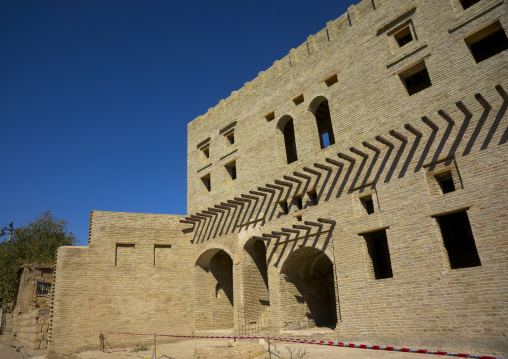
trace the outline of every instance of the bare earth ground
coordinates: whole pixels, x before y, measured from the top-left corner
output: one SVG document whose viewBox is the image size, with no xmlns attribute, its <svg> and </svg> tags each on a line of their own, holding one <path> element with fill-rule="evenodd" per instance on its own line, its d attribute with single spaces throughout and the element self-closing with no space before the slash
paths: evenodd
<svg viewBox="0 0 508 359">
<path fill-rule="evenodd" d="M 306 350 L 308 354 L 303 357 L 305 359 L 324 358 L 365 359 L 429 359 L 436 356 L 421 354 L 394 352 L 352 348 L 332 347 L 308 344 L 285 343 L 277 342 L 271 344 L 273 351 L 285 359 L 297 359 L 296 351 L 301 350 Z M 157 345 L 157 358 L 165 359 L 169 358 L 180 359 L 193 359 L 195 348 L 208 347 L 227 348 L 227 339 L 192 339 L 177 341 L 176 342 Z M 108 354 L 97 351 L 90 351 L 82 353 L 78 355 L 79 359 L 111 358 L 134 357 L 152 359 L 153 347 L 149 350 L 144 352 L 128 352 L 124 354 Z M 269 359 L 268 354 L 256 356 L 256 359 Z M 293 351 L 293 356 L 289 355 L 288 348 Z M 271 359 L 278 359 L 273 354 Z M 268 344 L 263 344 L 266 350 Z M 244 359 L 250 359 L 247 355 Z M 239 345 L 244 344 L 241 341 Z M 166 357 L 161 354 L 162 352 Z"/>
<path fill-rule="evenodd" d="M 2 339 L 1 338 L 3 337 L 0 337 L 0 358 L 3 359 L 20 359 L 21 357 L 20 353 L 16 351 L 17 350 L 3 343 Z"/>
</svg>

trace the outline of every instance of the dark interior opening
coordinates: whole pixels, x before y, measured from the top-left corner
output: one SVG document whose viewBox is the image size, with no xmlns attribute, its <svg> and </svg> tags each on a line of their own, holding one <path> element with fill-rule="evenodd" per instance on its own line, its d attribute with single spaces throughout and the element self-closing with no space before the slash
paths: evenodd
<svg viewBox="0 0 508 359">
<path fill-rule="evenodd" d="M 451 172 L 452 171 L 450 171 L 443 174 L 436 175 L 436 179 L 440 186 L 442 193 L 444 194 L 456 191 L 455 186 Z"/>
<path fill-rule="evenodd" d="M 280 201 L 279 204 L 283 213 L 286 214 L 288 214 L 288 206 L 287 201 Z"/>
<path fill-rule="evenodd" d="M 448 254 L 450 265 L 452 269 L 481 266 L 481 262 L 476 247 L 468 216 L 466 211 L 462 211 L 436 217 L 441 230 L 443 241 Z"/>
<path fill-rule="evenodd" d="M 287 162 L 289 164 L 296 161 L 298 159 L 296 146 L 294 126 L 293 123 L 293 118 L 285 124 L 283 131 L 286 150 Z"/>
<path fill-rule="evenodd" d="M 308 192 L 307 194 L 311 203 L 311 205 L 317 205 L 318 203 L 318 199 L 317 192 L 315 191 L 310 191 L 312 192 Z"/>
<path fill-rule="evenodd" d="M 363 206 L 367 214 L 371 214 L 375 212 L 373 198 L 372 200 L 372 196 L 367 196 L 360 199 Z"/>
<path fill-rule="evenodd" d="M 235 140 L 234 136 L 234 132 L 230 133 L 232 134 L 227 135 L 227 139 L 230 145 L 231 143 L 231 145 L 234 144 Z"/>
<path fill-rule="evenodd" d="M 237 176 L 236 166 L 236 162 L 234 162 L 225 166 L 232 180 L 236 180 Z"/>
<path fill-rule="evenodd" d="M 413 39 L 409 26 L 408 26 L 403 29 L 394 35 L 395 38 L 400 48 L 412 41 Z"/>
<path fill-rule="evenodd" d="M 302 197 L 300 196 L 296 196 L 298 197 L 294 197 L 294 202 L 295 204 L 299 210 L 303 208 L 303 206 Z"/>
<path fill-rule="evenodd" d="M 317 107 L 315 115 L 320 139 L 321 150 L 322 149 L 334 144 L 335 142 L 332 124 L 330 114 L 330 112 L 327 99 Z"/>
<path fill-rule="evenodd" d="M 202 150 L 202 151 L 206 158 L 209 158 L 210 156 L 209 151 L 209 147 L 205 148 Z"/>
<path fill-rule="evenodd" d="M 210 175 L 207 175 L 201 178 L 201 179 L 204 185 L 207 190 L 207 191 L 211 191 L 211 184 Z"/>
<path fill-rule="evenodd" d="M 421 70 L 409 76 L 403 78 L 407 91 L 410 96 L 423 90 L 431 86 L 432 85 L 429 74 L 426 68 L 424 66 Z"/>
<path fill-rule="evenodd" d="M 461 4 L 464 10 L 467 9 L 477 3 L 481 1 L 482 0 L 460 0 Z"/>
<path fill-rule="evenodd" d="M 376 279 L 381 279 L 392 278 L 393 276 L 390 257 L 386 233 L 386 230 L 374 231 L 376 232 L 367 233 L 363 235 L 366 241 L 369 255 L 371 258 Z"/>
<path fill-rule="evenodd" d="M 469 44 L 471 51 L 476 62 L 478 63 L 487 59 L 507 49 L 508 49 L 508 39 L 503 29 L 499 28 L 494 32 L 487 36 L 479 40 Z"/>
</svg>

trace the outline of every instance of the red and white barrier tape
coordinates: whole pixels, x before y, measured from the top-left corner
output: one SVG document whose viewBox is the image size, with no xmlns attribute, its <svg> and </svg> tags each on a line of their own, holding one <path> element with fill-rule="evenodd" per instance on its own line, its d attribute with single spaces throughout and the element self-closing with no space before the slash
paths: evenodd
<svg viewBox="0 0 508 359">
<path fill-rule="evenodd" d="M 99 333 L 127 335 L 144 336 L 173 337 L 174 338 L 194 338 L 217 339 L 267 339 L 277 341 L 299 343 L 322 345 L 343 347 L 367 349 L 392 351 L 418 353 L 421 354 L 428 354 L 466 358 L 485 359 L 505 359 L 503 358 L 490 356 L 459 353 L 453 353 L 442 351 L 436 351 L 421 349 L 417 349 L 401 348 L 385 346 L 370 345 L 347 343 L 328 341 L 323 341 L 291 338 L 269 337 L 245 336 L 192 336 L 178 335 L 156 334 L 152 333 L 148 334 L 131 333 L 119 332 L 103 331 Z"/>
</svg>

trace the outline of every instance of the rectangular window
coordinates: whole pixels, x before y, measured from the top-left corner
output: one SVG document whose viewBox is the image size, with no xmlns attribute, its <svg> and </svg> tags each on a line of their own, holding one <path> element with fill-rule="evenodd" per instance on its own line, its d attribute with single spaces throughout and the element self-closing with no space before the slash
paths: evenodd
<svg viewBox="0 0 508 359">
<path fill-rule="evenodd" d="M 411 33 L 410 26 L 411 25 L 408 25 L 396 33 L 394 35 L 396 41 L 400 48 L 401 47 L 402 47 L 412 41 L 413 41 L 413 37 Z"/>
<path fill-rule="evenodd" d="M 135 244 L 118 244 L 117 242 L 116 246 L 115 257 L 115 266 L 127 264 L 132 264 L 132 262 L 135 258 Z"/>
<path fill-rule="evenodd" d="M 225 165 L 225 167 L 232 180 L 236 180 L 237 176 L 236 160 Z"/>
<path fill-rule="evenodd" d="M 438 216 L 436 218 L 440 228 L 445 248 L 448 254 L 451 269 L 481 266 L 481 262 L 476 247 L 475 242 L 466 210 L 459 212 Z"/>
<path fill-rule="evenodd" d="M 211 178 L 210 174 L 204 175 L 206 176 L 201 177 L 201 181 L 202 181 L 207 191 L 210 192 L 211 190 Z"/>
<path fill-rule="evenodd" d="M 410 96 L 419 92 L 431 86 L 432 85 L 431 80 L 424 61 L 422 61 L 408 70 L 407 70 L 399 75 L 402 81 L 405 86 L 407 91 Z"/>
<path fill-rule="evenodd" d="M 371 259 L 374 272 L 376 279 L 381 279 L 392 278 L 393 276 L 390 257 L 386 233 L 386 230 L 381 230 L 377 231 L 363 234 L 366 241 L 368 252 Z"/>
<path fill-rule="evenodd" d="M 38 282 L 37 285 L 37 296 L 47 296 L 49 293 L 51 285 L 50 283 Z"/>
<path fill-rule="evenodd" d="M 504 30 L 499 21 L 498 21 L 484 28 L 472 35 L 466 38 L 465 40 L 477 64 L 478 63 L 487 59 L 503 51 L 508 49 L 508 39 Z"/>
<path fill-rule="evenodd" d="M 369 215 L 375 212 L 374 203 L 372 196 L 373 195 L 369 195 L 360 198 L 360 201 L 363 209 L 366 214 Z"/>
<path fill-rule="evenodd" d="M 317 205 L 318 203 L 318 198 L 316 190 L 307 192 L 308 197 L 311 203 L 311 205 Z"/>
<path fill-rule="evenodd" d="M 440 187 L 442 194 L 444 194 L 455 191 L 455 185 L 453 180 L 452 173 L 451 171 L 447 171 L 447 172 L 435 175 L 435 178 Z"/>
<path fill-rule="evenodd" d="M 233 131 L 227 135 L 226 134 L 226 138 L 229 144 L 232 145 L 235 143 L 234 131 Z"/>
<path fill-rule="evenodd" d="M 280 201 L 279 204 L 283 213 L 286 214 L 288 214 L 288 205 L 286 200 L 282 201 Z"/>
<path fill-rule="evenodd" d="M 205 158 L 209 158 L 210 157 L 209 148 L 210 147 L 205 147 L 207 148 L 203 148 L 202 151 L 203 154 Z"/>
<path fill-rule="evenodd" d="M 293 198 L 294 203 L 299 211 L 300 210 L 304 207 L 303 206 L 302 197 L 300 196 L 296 196 L 294 197 Z"/>
<path fill-rule="evenodd" d="M 155 266 L 159 266 L 163 265 L 168 262 L 170 254 L 171 245 L 154 245 L 154 258 L 153 265 Z"/>
<path fill-rule="evenodd" d="M 481 1 L 482 0 L 460 0 L 460 2 L 464 10 L 467 9 L 477 3 Z"/>
</svg>

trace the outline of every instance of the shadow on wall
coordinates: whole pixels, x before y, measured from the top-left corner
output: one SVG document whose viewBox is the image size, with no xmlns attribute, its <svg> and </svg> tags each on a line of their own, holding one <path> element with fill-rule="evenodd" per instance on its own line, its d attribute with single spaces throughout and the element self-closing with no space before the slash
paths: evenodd
<svg viewBox="0 0 508 359">
<path fill-rule="evenodd" d="M 452 118 L 443 110 L 439 110 L 436 116 L 431 119 L 425 116 L 421 118 L 421 123 L 417 126 L 406 124 L 403 129 L 390 131 L 386 134 L 375 136 L 373 140 L 361 142 L 360 146 L 350 148 L 348 153 L 338 152 L 338 159 L 326 158 L 314 163 L 313 167 L 303 167 L 301 172 L 293 172 L 296 177 L 284 176 L 284 180 L 274 180 L 275 184 L 270 183 L 215 206 L 186 218 L 187 223 L 193 223 L 194 236 L 190 243 L 201 243 L 215 237 L 239 232 L 255 223 L 263 225 L 267 221 L 283 216 L 295 205 L 295 201 L 289 201 L 291 193 L 306 193 L 313 180 L 313 191 L 323 176 L 320 190 L 316 195 L 316 202 L 327 201 L 334 196 L 339 199 L 344 193 L 350 194 L 357 188 L 364 186 L 360 191 L 368 190 L 381 180 L 387 184 L 395 176 L 402 179 L 410 169 L 410 164 L 416 162 L 413 173 L 420 171 L 425 163 L 435 161 L 444 156 L 466 156 L 472 152 L 475 144 L 483 139 L 479 152 L 487 149 L 492 143 L 508 107 L 508 93 L 498 84 L 495 89 L 504 101 L 492 117 L 493 106 L 480 94 L 476 94 L 475 99 L 484 109 L 478 118 L 460 101 L 454 105 L 465 115 L 461 120 Z M 508 142 L 508 127 L 499 138 L 498 146 Z M 470 137 L 466 138 L 469 127 L 475 125 Z M 284 127 L 293 120 L 288 117 L 284 123 Z M 464 142 L 462 154 L 457 152 Z M 488 124 L 488 117 L 493 118 L 492 123 Z M 448 153 L 442 155 L 448 145 Z M 457 129 L 452 139 L 453 129 Z M 396 176 L 396 168 L 401 170 Z M 321 128 L 327 130 L 325 123 Z M 329 134 L 329 138 L 333 138 L 333 133 Z"/>
</svg>

